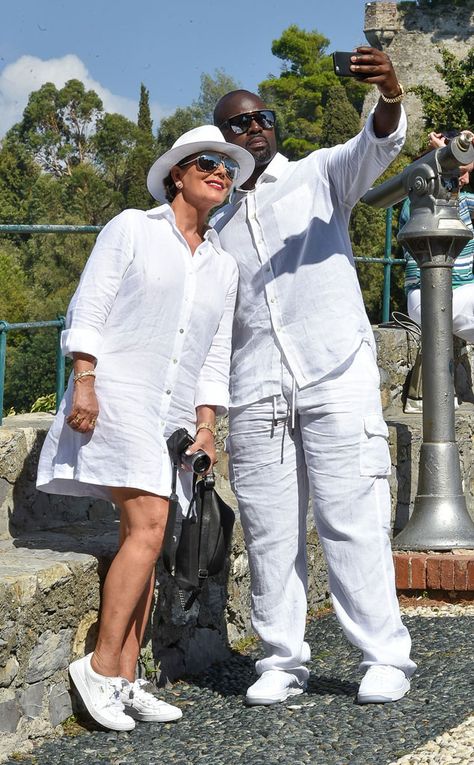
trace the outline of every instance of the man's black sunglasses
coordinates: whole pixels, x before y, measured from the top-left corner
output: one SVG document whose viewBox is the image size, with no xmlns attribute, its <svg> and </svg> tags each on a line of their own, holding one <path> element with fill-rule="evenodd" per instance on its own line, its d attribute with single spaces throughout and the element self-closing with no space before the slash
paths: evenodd
<svg viewBox="0 0 474 765">
<path fill-rule="evenodd" d="M 236 115 L 226 120 L 219 125 L 219 129 L 229 129 L 236 134 L 242 134 L 247 133 L 253 121 L 256 121 L 261 128 L 269 130 L 274 128 L 276 120 L 275 112 L 271 110 L 257 110 L 259 111 L 250 112 Z"/>
</svg>

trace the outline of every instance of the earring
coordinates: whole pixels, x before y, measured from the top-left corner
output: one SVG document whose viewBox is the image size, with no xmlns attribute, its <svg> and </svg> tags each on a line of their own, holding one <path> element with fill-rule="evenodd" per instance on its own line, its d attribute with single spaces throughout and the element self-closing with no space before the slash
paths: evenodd
<svg viewBox="0 0 474 765">
<path fill-rule="evenodd" d="M 183 188 L 183 184 L 182 181 L 177 181 L 175 184 L 175 185 L 178 190 L 181 190 Z"/>
</svg>

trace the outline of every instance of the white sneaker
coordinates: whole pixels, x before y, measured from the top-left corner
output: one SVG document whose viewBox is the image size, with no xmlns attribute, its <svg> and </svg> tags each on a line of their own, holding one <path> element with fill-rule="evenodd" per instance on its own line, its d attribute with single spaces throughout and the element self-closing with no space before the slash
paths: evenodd
<svg viewBox="0 0 474 765">
<path fill-rule="evenodd" d="M 69 672 L 77 691 L 93 719 L 104 727 L 111 730 L 124 731 L 132 730 L 135 726 L 135 721 L 124 712 L 124 706 L 120 700 L 120 693 L 122 680 L 118 677 L 106 677 L 95 672 L 91 666 L 92 653 L 69 664 Z"/>
<path fill-rule="evenodd" d="M 153 692 L 154 686 L 146 680 L 142 679 L 138 679 L 131 683 L 127 679 L 122 679 L 122 688 L 120 694 L 120 699 L 125 707 L 126 712 L 136 720 L 150 722 L 168 722 L 177 720 L 182 717 L 182 711 L 177 707 L 160 700 Z M 144 690 L 146 686 L 151 690 Z"/>
<path fill-rule="evenodd" d="M 371 665 L 367 671 L 360 685 L 357 698 L 358 704 L 375 703 L 383 703 L 396 701 L 402 698 L 410 690 L 410 682 L 403 671 L 393 666 L 387 665 Z"/>
<path fill-rule="evenodd" d="M 259 678 L 247 691 L 246 698 L 246 703 L 250 705 L 270 705 L 284 701 L 289 697 L 302 694 L 305 689 L 306 685 L 303 681 L 299 681 L 294 675 L 288 672 L 279 670 L 266 670 Z"/>
</svg>

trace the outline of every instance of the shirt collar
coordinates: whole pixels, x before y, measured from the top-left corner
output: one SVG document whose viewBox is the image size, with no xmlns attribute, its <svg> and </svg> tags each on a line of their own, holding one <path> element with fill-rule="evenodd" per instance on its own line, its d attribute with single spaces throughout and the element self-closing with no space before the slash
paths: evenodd
<svg viewBox="0 0 474 765">
<path fill-rule="evenodd" d="M 164 203 L 148 211 L 147 212 L 148 217 L 159 218 L 164 218 L 168 220 L 174 228 L 177 228 L 175 216 L 173 209 L 168 203 Z M 219 239 L 217 233 L 213 228 L 209 227 L 204 233 L 203 240 L 208 240 L 215 246 L 219 247 L 220 245 Z"/>
<path fill-rule="evenodd" d="M 265 168 L 264 170 L 258 178 L 256 182 L 256 187 L 266 182 L 271 182 L 277 180 L 283 173 L 287 166 L 289 160 L 279 152 L 277 152 L 269 164 Z M 250 189 L 248 190 L 240 188 L 236 188 L 232 195 L 232 201 L 234 203 L 250 192 L 254 191 L 254 189 Z"/>
</svg>

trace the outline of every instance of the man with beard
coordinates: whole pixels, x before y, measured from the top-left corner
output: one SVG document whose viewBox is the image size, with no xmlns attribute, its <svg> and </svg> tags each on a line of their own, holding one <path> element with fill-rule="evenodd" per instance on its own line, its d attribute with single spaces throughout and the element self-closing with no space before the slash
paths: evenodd
<svg viewBox="0 0 474 765">
<path fill-rule="evenodd" d="M 358 703 L 397 701 L 408 692 L 415 665 L 410 659 L 410 637 L 399 616 L 389 535 L 390 515 L 388 431 L 382 416 L 375 345 L 358 283 L 347 230 L 352 207 L 398 154 L 404 142 L 406 120 L 401 105 L 403 92 L 387 54 L 365 46 L 354 51 L 352 70 L 366 82 L 376 84 L 381 94 L 362 131 L 344 145 L 316 151 L 300 161 L 290 162 L 276 150 L 275 115 L 258 96 L 242 89 L 228 93 L 217 103 L 213 119 L 227 140 L 249 150 L 257 162 L 254 173 L 213 220 L 223 246 L 239 262 L 240 280 L 234 324 L 228 449 L 231 457 L 231 478 L 238 501 L 249 556 L 252 588 L 252 623 L 263 644 L 264 657 L 255 664 L 259 679 L 247 690 L 247 703 L 271 705 L 303 692 L 308 676 L 309 647 L 304 638 L 307 603 L 306 522 L 309 492 L 312 498 L 315 521 L 328 566 L 330 589 L 336 615 L 348 639 L 362 651 L 361 669 L 365 671 L 358 693 Z"/>
</svg>

